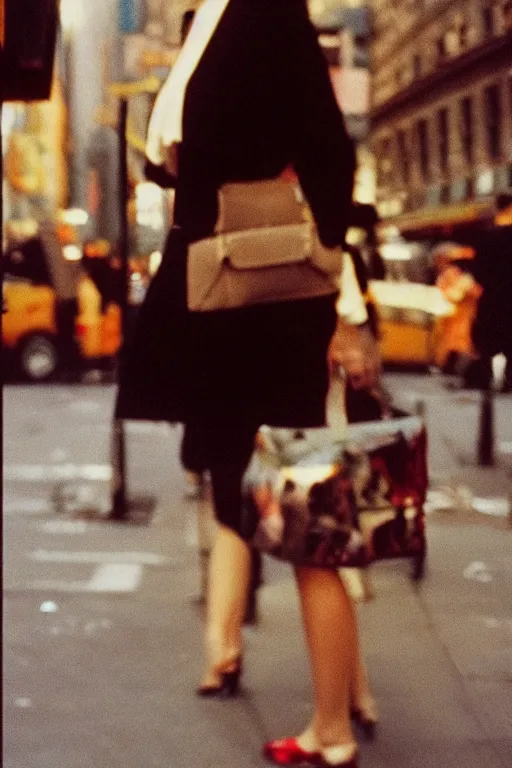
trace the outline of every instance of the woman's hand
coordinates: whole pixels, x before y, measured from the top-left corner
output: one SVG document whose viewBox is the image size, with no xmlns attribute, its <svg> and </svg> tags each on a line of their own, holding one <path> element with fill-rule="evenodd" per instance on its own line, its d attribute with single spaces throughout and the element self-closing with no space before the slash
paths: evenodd
<svg viewBox="0 0 512 768">
<path fill-rule="evenodd" d="M 381 366 L 380 355 L 378 344 L 367 324 L 361 325 L 350 325 L 338 317 L 337 327 L 329 345 L 328 354 L 329 370 L 335 372 L 341 365 L 354 389 L 371 389 L 377 387 L 379 383 Z"/>
</svg>

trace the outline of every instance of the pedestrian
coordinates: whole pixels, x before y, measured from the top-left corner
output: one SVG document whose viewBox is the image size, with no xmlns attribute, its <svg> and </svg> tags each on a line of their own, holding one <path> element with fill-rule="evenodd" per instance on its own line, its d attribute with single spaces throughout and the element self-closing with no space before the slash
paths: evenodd
<svg viewBox="0 0 512 768">
<path fill-rule="evenodd" d="M 475 252 L 472 268 L 473 275 L 482 289 L 471 333 L 474 344 L 479 356 L 477 381 L 483 390 L 492 385 L 493 377 L 492 360 L 495 355 L 502 354 L 506 361 L 502 392 L 512 392 L 512 195 L 501 195 L 497 202 L 498 211 L 493 226 L 473 236 L 471 244 Z"/>
<path fill-rule="evenodd" d="M 52 219 L 43 218 L 39 223 L 39 237 L 49 273 L 51 277 L 51 283 L 55 291 L 55 322 L 58 339 L 60 358 L 60 379 L 65 382 L 74 382 L 79 378 L 82 367 L 82 361 L 79 346 L 77 340 L 76 325 L 79 314 L 79 292 L 80 286 L 83 282 L 83 270 L 79 262 L 68 262 L 63 256 L 63 244 L 59 235 L 59 230 Z"/>
<path fill-rule="evenodd" d="M 201 498 L 205 490 L 207 467 L 208 462 L 202 452 L 201 436 L 196 437 L 193 427 L 189 425 L 184 427 L 180 453 L 180 457 L 185 477 L 185 495 L 189 500 Z M 256 597 L 257 591 L 262 584 L 262 556 L 255 548 L 251 548 L 251 572 L 247 607 L 245 617 L 245 623 L 254 623 L 256 619 Z M 184 44 L 195 16 L 195 9 L 190 8 L 183 15 L 181 29 L 181 45 Z"/>
<path fill-rule="evenodd" d="M 193 429 L 190 427 L 184 427 L 180 453 L 180 459 L 184 469 L 185 479 L 185 494 L 187 498 L 192 499 L 200 498 L 204 491 L 205 475 L 207 465 L 207 461 L 202 457 L 202 447 L 200 441 L 196 440 Z M 195 15 L 195 9 L 190 8 L 183 14 L 181 28 L 181 44 L 183 47 L 193 22 Z"/>
<path fill-rule="evenodd" d="M 445 241 L 434 248 L 431 255 L 437 273 L 436 284 L 446 300 L 453 304 L 453 312 L 443 319 L 442 329 L 437 354 L 442 364 L 442 372 L 451 375 L 458 373 L 465 376 L 466 370 L 473 365 L 475 354 L 471 337 L 471 329 L 475 318 L 481 291 L 480 287 L 469 270 L 474 254 L 473 249 Z"/>
<path fill-rule="evenodd" d="M 314 218 L 322 247 L 333 257 L 344 241 L 349 216 L 355 166 L 354 151 L 333 93 L 326 64 L 304 0 L 206 0 L 199 8 L 183 50 L 155 105 L 148 135 L 148 178 L 175 188 L 174 222 L 165 247 L 163 259 L 140 312 L 135 333 L 123 352 L 116 412 L 119 418 L 154 418 L 180 422 L 193 428 L 207 458 L 218 525 L 210 560 L 206 621 L 206 664 L 198 692 L 202 697 L 236 693 L 242 669 L 242 627 L 250 578 L 250 546 L 257 520 L 247 526 L 241 515 L 241 485 L 259 426 L 308 427 L 323 425 L 329 380 L 328 349 L 333 363 L 343 364 L 352 383 L 361 388 L 372 385 L 379 371 L 374 339 L 364 324 L 351 327 L 336 315 L 337 289 L 300 298 L 277 300 L 206 311 L 191 308 L 193 255 L 202 249 L 211 258 L 211 244 L 221 249 L 223 238 L 215 236 L 220 200 L 227 200 L 226 182 L 238 182 L 237 190 L 256 195 L 248 213 L 257 215 L 257 203 L 266 206 L 266 198 L 256 197 L 264 180 L 274 180 L 292 166 Z M 298 737 L 269 742 L 263 750 L 268 760 L 280 765 L 303 762 L 318 766 L 357 767 L 357 746 L 350 722 L 350 691 L 354 683 L 357 654 L 357 627 L 352 603 L 335 569 L 297 567 L 295 571 L 313 675 L 314 711 L 311 722 Z M 212 278 L 213 267 L 203 273 L 205 284 Z M 239 206 L 226 215 L 240 216 Z"/>
</svg>

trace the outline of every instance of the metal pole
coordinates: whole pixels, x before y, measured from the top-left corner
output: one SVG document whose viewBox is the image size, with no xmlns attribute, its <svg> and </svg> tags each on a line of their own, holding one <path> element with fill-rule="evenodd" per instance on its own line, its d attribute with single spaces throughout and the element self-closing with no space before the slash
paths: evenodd
<svg viewBox="0 0 512 768">
<path fill-rule="evenodd" d="M 4 239 L 3 234 L 3 228 L 4 224 L 3 219 L 3 190 L 4 186 L 3 181 L 3 136 L 2 129 L 3 107 L 3 102 L 0 93 L 0 239 L 0 254 L 3 254 Z M 4 261 L 2 257 L 0 266 L 2 282 L 3 286 L 3 267 Z M 0 46 L 0 56 L 1 54 L 1 44 Z M 3 299 L 1 304 L 3 305 Z M 3 306 L 2 307 L 2 313 L 3 311 Z"/>
<path fill-rule="evenodd" d="M 2 129 L 3 107 L 3 102 L 0 95 L 0 254 L 3 256 L 0 259 L 0 268 L 1 282 L 3 287 L 4 269 L 3 249 L 4 247 L 4 226 L 3 207 L 4 203 L 3 194 L 3 190 L 4 186 L 3 181 L 3 136 Z M 4 305 L 4 300 L 2 295 L 2 314 L 8 310 Z M 0 413 L 3 417 L 2 404 L 0 401 Z M 1 40 L 0 42 L 0 56 L 1 54 Z"/>
<path fill-rule="evenodd" d="M 119 138 L 119 186 L 120 220 L 119 254 L 121 262 L 121 279 L 122 283 L 121 300 L 121 311 L 123 340 L 125 340 L 129 328 L 128 307 L 129 283 L 129 233 L 128 210 L 128 173 L 127 150 L 127 126 L 128 102 L 126 98 L 121 98 L 119 108 L 118 128 Z"/>
<path fill-rule="evenodd" d="M 478 448 L 478 466 L 494 466 L 495 462 L 494 449 L 494 406 L 493 387 L 491 382 L 488 386 L 481 391 L 480 415 L 479 425 Z"/>
<path fill-rule="evenodd" d="M 126 99 L 121 98 L 119 106 L 118 128 L 119 150 L 119 190 L 120 222 L 119 255 L 121 263 L 120 277 L 122 286 L 120 307 L 123 342 L 126 338 L 128 327 L 129 256 L 128 201 L 128 177 L 127 154 L 127 140 L 126 135 L 127 123 L 128 103 Z M 128 506 L 126 487 L 126 450 L 124 425 L 122 419 L 115 419 L 113 426 L 111 459 L 113 476 L 112 487 L 112 508 L 110 519 L 120 521 L 127 520 L 129 511 Z"/>
<path fill-rule="evenodd" d="M 75 117 L 75 113 L 73 101 L 74 97 L 74 92 L 73 33 L 69 30 L 65 30 L 63 34 L 63 50 L 65 81 L 65 95 L 67 107 L 67 132 L 66 155 L 68 166 L 68 206 L 72 207 L 77 204 L 76 165 L 76 150 L 74 121 Z"/>
<path fill-rule="evenodd" d="M 0 257 L 0 270 L 2 290 L 2 316 L 8 309 L 4 304 L 3 289 L 4 269 L 3 246 L 4 248 L 4 232 L 3 234 L 4 221 L 3 204 L 4 206 L 3 191 L 3 137 L 2 128 L 3 106 L 2 94 L 0 92 Z M 0 397 L 0 422 L 3 426 L 4 421 L 3 402 L 3 397 Z M 2 54 L 2 47 L 3 41 L 0 39 L 0 57 Z M 3 385 L 2 376 L 0 380 Z M 4 9 L 0 8 L 0 12 Z"/>
</svg>

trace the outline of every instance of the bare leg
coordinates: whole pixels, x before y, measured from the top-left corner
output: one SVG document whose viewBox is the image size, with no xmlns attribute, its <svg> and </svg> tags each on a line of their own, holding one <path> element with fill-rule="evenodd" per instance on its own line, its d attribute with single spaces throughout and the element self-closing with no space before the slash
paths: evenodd
<svg viewBox="0 0 512 768">
<path fill-rule="evenodd" d="M 358 649 L 357 657 L 356 672 L 352 691 L 351 700 L 352 708 L 358 712 L 363 721 L 374 723 L 378 722 L 378 715 L 377 704 L 371 689 L 366 666 Z"/>
<path fill-rule="evenodd" d="M 219 680 L 219 671 L 228 671 L 229 663 L 234 661 L 242 649 L 242 628 L 245 614 L 250 575 L 251 563 L 250 550 L 246 542 L 231 529 L 219 523 L 210 557 L 207 600 L 206 635 L 206 672 L 202 680 L 203 685 L 217 684 Z"/>
<path fill-rule="evenodd" d="M 351 683 L 351 693 L 350 697 L 351 709 L 358 711 L 364 720 L 369 720 L 376 723 L 378 720 L 377 705 L 371 690 L 367 669 L 361 653 L 360 643 L 356 640 L 354 674 Z M 356 607 L 352 598 L 350 598 L 350 607 L 353 617 L 354 626 L 357 627 L 357 620 Z"/>
<path fill-rule="evenodd" d="M 355 743 L 350 720 L 350 697 L 356 672 L 357 644 L 357 631 L 353 605 L 337 572 L 332 570 L 301 567 L 295 569 L 312 671 L 314 698 L 314 713 L 310 726 L 299 738 L 300 747 L 307 750 L 336 746 L 353 749 Z"/>
</svg>

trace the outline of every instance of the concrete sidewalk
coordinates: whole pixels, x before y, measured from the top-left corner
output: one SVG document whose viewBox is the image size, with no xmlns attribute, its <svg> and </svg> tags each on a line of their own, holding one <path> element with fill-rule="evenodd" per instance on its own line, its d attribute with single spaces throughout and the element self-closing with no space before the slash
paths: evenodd
<svg viewBox="0 0 512 768">
<path fill-rule="evenodd" d="M 460 512 L 470 512 L 474 504 L 477 509 L 487 509 L 489 514 L 506 515 L 505 506 L 512 507 L 512 395 L 495 394 L 494 399 L 494 467 L 478 466 L 478 446 L 481 412 L 481 393 L 477 391 L 455 391 L 447 389 L 445 377 L 437 375 L 386 374 L 385 384 L 398 404 L 413 411 L 418 403 L 423 404 L 428 432 L 430 485 L 432 490 L 444 491 L 453 501 L 452 507 Z"/>
<path fill-rule="evenodd" d="M 200 586 L 195 502 L 186 501 L 177 456 L 179 430 L 138 431 L 132 448 L 131 471 L 154 478 L 159 471 L 160 509 L 148 527 L 60 519 L 53 511 L 15 514 L 14 505 L 6 521 L 4 656 L 4 765 L 8 768 L 252 768 L 264 768 L 260 747 L 266 739 L 297 733 L 308 719 L 311 699 L 308 668 L 291 569 L 266 559 L 265 583 L 259 594 L 260 622 L 247 630 L 243 697 L 225 702 L 199 700 L 193 692 L 201 671 L 201 608 L 197 603 Z M 406 562 L 372 567 L 375 600 L 359 606 L 362 641 L 382 717 L 376 742 L 361 744 L 361 768 L 510 768 L 512 749 L 512 532 L 504 517 L 432 510 L 427 519 L 429 547 L 427 575 L 421 584 L 413 585 Z M 20 403 L 19 417 L 10 410 L 4 442 L 13 446 L 7 462 L 45 460 L 51 444 L 64 445 L 75 463 L 105 463 L 109 437 L 100 430 L 111 402 L 111 392 L 98 388 L 81 395 L 88 408 L 68 408 L 66 420 L 57 421 L 51 403 L 72 405 L 78 392 L 31 389 L 24 404 L 22 391 L 7 390 L 7 407 Z M 89 578 L 90 564 L 103 554 L 109 563 L 124 558 L 144 563 L 140 584 L 130 592 L 73 590 L 78 580 Z M 439 433 L 445 430 L 443 394 L 428 390 L 431 411 L 440 417 Z M 24 483 L 25 495 L 46 493 L 51 485 Z M 132 477 L 133 487 L 146 487 L 147 479 Z M 404 379 L 402 385 L 410 394 L 418 384 Z M 433 455 L 433 466 L 443 470 L 443 460 Z M 453 416 L 464 430 L 468 420 Z M 29 457 L 32 437 L 38 449 Z M 4 491 L 9 499 L 12 488 L 9 480 Z"/>
</svg>

